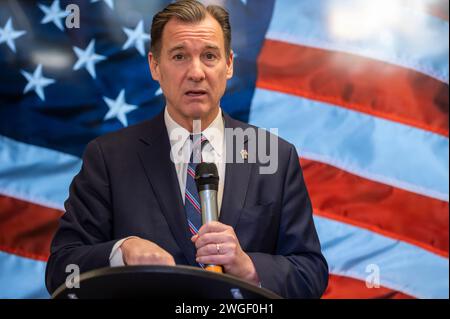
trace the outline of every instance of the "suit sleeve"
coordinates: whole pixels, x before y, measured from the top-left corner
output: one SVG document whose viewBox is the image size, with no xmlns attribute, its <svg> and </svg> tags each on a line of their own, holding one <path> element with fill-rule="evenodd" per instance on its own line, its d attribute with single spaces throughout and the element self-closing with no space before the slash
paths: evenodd
<svg viewBox="0 0 450 319">
<path fill-rule="evenodd" d="M 321 252 L 320 244 L 313 221 L 311 202 L 303 178 L 298 156 L 295 148 L 291 146 L 288 166 L 284 180 L 284 191 L 282 197 L 280 229 L 277 241 L 276 255 L 272 255 L 261 253 L 249 253 L 260 279 L 262 286 L 286 298 L 320 298 L 328 285 L 328 265 Z"/>
<path fill-rule="evenodd" d="M 112 240 L 112 222 L 111 197 L 107 171 L 104 159 L 98 142 L 94 140 L 88 144 L 83 157 L 83 164 L 81 169 L 70 185 L 69 196 L 65 203 L 65 212 L 60 221 L 59 226 L 51 245 L 51 254 L 48 261 L 46 271 L 46 285 L 49 292 L 53 293 L 60 285 L 64 283 L 67 275 L 66 270 L 67 265 L 72 264 L 78 265 L 81 274 L 90 270 L 109 266 L 109 257 L 116 240 Z"/>
</svg>

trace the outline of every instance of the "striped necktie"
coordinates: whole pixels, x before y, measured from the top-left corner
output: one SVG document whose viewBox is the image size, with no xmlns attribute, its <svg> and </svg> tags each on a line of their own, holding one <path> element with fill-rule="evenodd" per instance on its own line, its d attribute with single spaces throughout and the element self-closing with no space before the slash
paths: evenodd
<svg viewBox="0 0 450 319">
<path fill-rule="evenodd" d="M 191 136 L 191 141 L 193 140 L 192 146 L 192 150 L 187 170 L 186 182 L 185 197 L 185 210 L 189 228 L 189 237 L 196 235 L 202 224 L 202 220 L 200 201 L 198 191 L 196 186 L 195 177 L 195 173 L 196 167 L 201 160 L 201 151 L 208 141 L 203 135 L 199 136 Z"/>
</svg>

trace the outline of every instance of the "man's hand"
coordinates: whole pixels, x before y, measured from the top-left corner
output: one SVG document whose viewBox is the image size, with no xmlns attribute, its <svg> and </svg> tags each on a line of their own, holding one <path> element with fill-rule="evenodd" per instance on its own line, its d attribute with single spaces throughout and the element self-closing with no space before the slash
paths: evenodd
<svg viewBox="0 0 450 319">
<path fill-rule="evenodd" d="M 197 262 L 204 264 L 222 265 L 226 273 L 230 274 L 255 284 L 260 282 L 253 263 L 251 259 L 242 249 L 233 228 L 219 222 L 211 222 L 201 227 L 197 235 L 195 235 L 190 239 L 194 242 L 197 249 Z"/>
<path fill-rule="evenodd" d="M 122 251 L 123 259 L 125 265 L 164 265 L 175 266 L 175 262 L 172 255 L 154 243 L 153 242 L 136 237 L 132 237 L 124 241 L 120 247 Z"/>
</svg>

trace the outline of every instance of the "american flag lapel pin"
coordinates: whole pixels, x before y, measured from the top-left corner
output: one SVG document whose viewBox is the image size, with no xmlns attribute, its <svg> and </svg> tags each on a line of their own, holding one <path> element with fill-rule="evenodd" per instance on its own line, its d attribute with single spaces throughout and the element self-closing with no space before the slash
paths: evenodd
<svg viewBox="0 0 450 319">
<path fill-rule="evenodd" d="M 243 149 L 240 153 L 243 160 L 247 160 L 248 158 L 248 154 L 247 150 Z"/>
</svg>

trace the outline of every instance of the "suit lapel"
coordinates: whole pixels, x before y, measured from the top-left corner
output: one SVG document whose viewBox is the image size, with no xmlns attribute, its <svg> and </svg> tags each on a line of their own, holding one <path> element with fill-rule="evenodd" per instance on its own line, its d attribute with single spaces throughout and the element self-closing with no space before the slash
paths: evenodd
<svg viewBox="0 0 450 319">
<path fill-rule="evenodd" d="M 145 135 L 140 138 L 141 142 L 141 146 L 138 152 L 141 159 L 144 170 L 155 193 L 159 204 L 171 230 L 173 236 L 190 264 L 195 265 L 195 250 L 188 237 L 187 232 L 188 227 L 176 172 L 175 167 L 170 157 L 170 142 L 164 122 L 164 111 L 149 123 L 149 127 Z"/>
<path fill-rule="evenodd" d="M 225 174 L 225 181 L 222 204 L 219 221 L 235 228 L 240 216 L 241 211 L 244 206 L 247 189 L 253 164 L 246 162 L 242 163 L 238 163 L 234 160 L 230 163 L 226 163 Z M 238 123 L 225 113 L 223 113 L 225 122 L 225 128 L 233 129 L 239 127 Z M 234 145 L 227 143 L 226 146 L 226 154 L 232 154 L 235 160 L 240 155 L 241 149 L 235 149 Z M 247 144 L 248 140 L 245 136 L 244 143 L 244 149 L 247 149 Z"/>
</svg>

